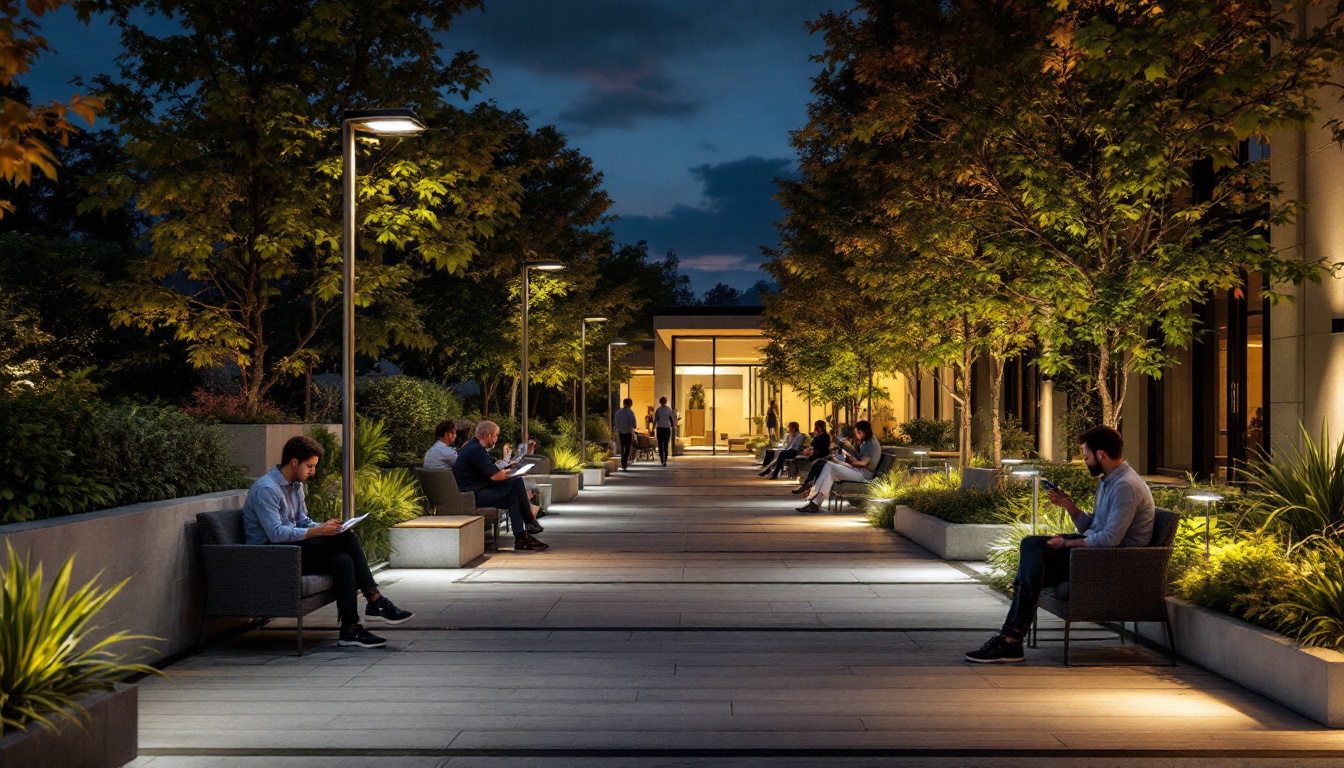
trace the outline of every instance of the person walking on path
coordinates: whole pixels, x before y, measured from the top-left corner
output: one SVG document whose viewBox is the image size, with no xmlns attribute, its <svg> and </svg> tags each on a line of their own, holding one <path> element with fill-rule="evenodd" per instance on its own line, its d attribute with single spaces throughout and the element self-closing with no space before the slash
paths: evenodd
<svg viewBox="0 0 1344 768">
<path fill-rule="evenodd" d="M 662 466 L 667 466 L 671 438 L 675 420 L 675 412 L 668 406 L 666 397 L 661 397 L 659 401 L 660 405 L 654 414 L 654 427 L 656 432 L 658 451 Z"/>
<path fill-rule="evenodd" d="M 366 601 L 364 621 L 378 621 L 394 625 L 408 621 L 415 614 L 398 608 L 381 594 L 354 530 L 342 530 L 342 520 L 337 518 L 318 524 L 307 515 L 304 483 L 313 476 L 325 450 L 313 439 L 306 436 L 294 436 L 283 446 L 280 463 L 253 484 L 246 497 L 242 512 L 245 540 L 248 545 L 285 544 L 300 548 L 301 573 L 329 575 L 334 581 L 339 625 L 338 646 L 347 647 L 378 648 L 386 645 L 386 640 L 369 632 L 359 620 L 357 597 L 362 592 Z"/>
<path fill-rule="evenodd" d="M 614 426 L 619 437 L 621 452 L 621 465 L 623 470 L 627 470 L 630 455 L 633 448 L 634 436 L 638 426 L 637 418 L 632 408 L 633 400 L 627 397 L 623 402 L 623 407 L 614 415 Z"/>
<path fill-rule="evenodd" d="M 768 435 L 772 443 L 778 440 L 778 433 L 779 423 L 775 401 L 770 401 L 766 417 L 766 427 Z"/>
</svg>

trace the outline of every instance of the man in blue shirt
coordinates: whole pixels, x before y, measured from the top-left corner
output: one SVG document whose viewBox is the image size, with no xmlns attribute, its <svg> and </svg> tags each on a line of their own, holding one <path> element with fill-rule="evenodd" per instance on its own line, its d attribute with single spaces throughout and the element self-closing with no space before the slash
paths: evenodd
<svg viewBox="0 0 1344 768">
<path fill-rule="evenodd" d="M 1122 459 L 1123 437 L 1111 427 L 1099 426 L 1083 432 L 1078 438 L 1086 464 L 1092 475 L 1101 477 L 1092 514 L 1084 513 L 1069 496 L 1056 488 L 1049 491 L 1049 500 L 1069 513 L 1079 535 L 1028 536 L 1021 541 L 1019 564 L 1008 615 L 1002 630 L 978 649 L 965 654 L 966 660 L 977 663 L 1007 663 L 1024 661 L 1023 640 L 1034 620 L 1041 589 L 1068 581 L 1071 549 L 1079 547 L 1147 547 L 1152 539 L 1155 517 L 1155 506 L 1147 483 Z"/>
<path fill-rule="evenodd" d="M 457 426 L 453 420 L 445 420 L 436 425 L 435 430 L 436 441 L 426 452 L 423 458 L 422 466 L 426 469 L 449 469 L 453 467 L 457 459 L 458 452 L 454 447 L 457 431 Z"/>
<path fill-rule="evenodd" d="M 361 546 L 353 530 L 341 532 L 341 519 L 332 519 L 320 524 L 310 519 L 306 510 L 304 482 L 311 478 L 324 451 L 316 441 L 306 435 L 290 438 L 282 450 L 281 463 L 254 483 L 247 495 L 243 510 L 243 524 L 247 545 L 281 544 L 298 546 L 301 551 L 302 573 L 330 575 L 334 580 L 340 628 L 338 645 L 370 648 L 386 646 L 386 640 L 369 633 L 359 621 L 356 591 L 362 592 L 367 600 L 364 620 L 400 624 L 412 619 L 413 613 L 399 609 L 380 593 L 368 566 Z"/>
<path fill-rule="evenodd" d="M 529 532 L 528 515 L 523 510 L 531 511 L 531 504 L 523 479 L 511 476 L 512 468 L 500 468 L 492 459 L 488 451 L 498 442 L 499 426 L 491 421 L 483 420 L 476 427 L 474 439 L 466 443 L 459 452 L 453 471 L 460 490 L 473 492 L 477 507 L 492 507 L 507 510 L 513 531 L 516 551 L 544 551 L 550 546 L 537 539 Z"/>
</svg>

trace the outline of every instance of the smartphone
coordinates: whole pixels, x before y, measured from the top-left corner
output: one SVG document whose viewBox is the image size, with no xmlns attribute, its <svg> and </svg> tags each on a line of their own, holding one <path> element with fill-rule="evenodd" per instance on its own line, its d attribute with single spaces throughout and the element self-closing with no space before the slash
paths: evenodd
<svg viewBox="0 0 1344 768">
<path fill-rule="evenodd" d="M 1054 483 L 1047 479 L 1042 477 L 1039 481 L 1041 486 L 1045 488 L 1048 491 L 1057 491 L 1066 496 L 1070 495 Z"/>
</svg>

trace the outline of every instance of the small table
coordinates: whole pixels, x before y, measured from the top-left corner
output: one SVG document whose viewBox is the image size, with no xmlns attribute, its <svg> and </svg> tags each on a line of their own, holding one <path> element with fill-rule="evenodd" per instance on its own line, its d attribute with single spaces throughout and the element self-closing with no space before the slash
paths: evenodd
<svg viewBox="0 0 1344 768">
<path fill-rule="evenodd" d="M 727 438 L 727 451 L 732 452 L 735 446 L 741 446 L 745 451 L 746 449 L 747 438 Z"/>
<path fill-rule="evenodd" d="M 392 552 L 388 562 L 392 568 L 461 568 L 484 553 L 484 517 L 471 515 L 420 516 L 388 528 Z"/>
</svg>

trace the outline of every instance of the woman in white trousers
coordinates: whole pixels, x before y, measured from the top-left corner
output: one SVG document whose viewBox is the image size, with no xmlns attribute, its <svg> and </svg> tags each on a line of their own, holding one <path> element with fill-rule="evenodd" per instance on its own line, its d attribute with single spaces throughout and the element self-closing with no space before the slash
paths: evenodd
<svg viewBox="0 0 1344 768">
<path fill-rule="evenodd" d="M 828 496 L 833 485 L 838 482 L 848 481 L 871 480 L 881 458 L 881 445 L 873 435 L 870 423 L 864 419 L 855 424 L 854 428 L 856 441 L 861 441 L 857 454 L 842 448 L 844 463 L 829 461 L 823 466 L 808 498 L 808 503 L 796 511 L 802 513 L 814 513 L 820 511 L 820 505 Z"/>
</svg>

